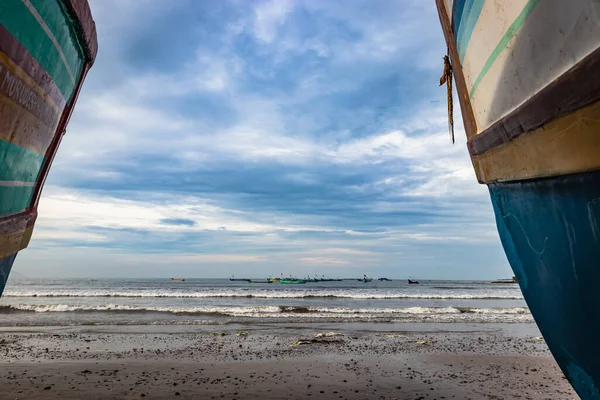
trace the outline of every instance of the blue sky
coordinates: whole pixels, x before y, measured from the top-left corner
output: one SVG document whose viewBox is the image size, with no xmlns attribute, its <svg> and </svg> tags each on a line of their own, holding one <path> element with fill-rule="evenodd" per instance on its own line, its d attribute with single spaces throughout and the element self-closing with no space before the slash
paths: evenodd
<svg viewBox="0 0 600 400">
<path fill-rule="evenodd" d="M 437 87 L 446 48 L 433 1 L 298 1 L 92 0 L 91 5 L 99 36 L 99 56 L 87 79 L 45 187 L 39 209 L 40 214 L 30 246 L 18 256 L 14 271 L 25 276 L 120 277 L 172 277 L 262 276 L 273 273 L 403 277 L 484 279 L 511 276 L 496 230 L 486 187 L 477 183 L 465 145 L 459 110 L 455 110 L 458 142 L 453 146 L 448 137 L 444 88 Z"/>
</svg>

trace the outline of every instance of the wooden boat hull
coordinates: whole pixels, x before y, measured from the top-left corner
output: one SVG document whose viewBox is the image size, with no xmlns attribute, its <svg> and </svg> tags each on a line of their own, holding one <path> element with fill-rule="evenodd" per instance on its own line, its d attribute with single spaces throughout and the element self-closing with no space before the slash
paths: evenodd
<svg viewBox="0 0 600 400">
<path fill-rule="evenodd" d="M 577 391 L 583 399 L 599 398 L 598 385 L 600 374 L 599 346 L 596 337 L 600 324 L 598 312 L 600 304 L 598 259 L 600 261 L 600 245 L 598 238 L 600 227 L 600 171 L 520 182 L 489 184 L 490 192 L 502 243 L 528 305 L 547 343 L 558 363 Z"/>
<path fill-rule="evenodd" d="M 83 81 L 96 56 L 97 44 L 95 25 L 86 0 L 51 0 L 37 1 L 3 0 L 0 6 L 0 296 L 3 290 L 17 253 L 29 244 L 37 214 L 37 206 L 43 185 L 67 125 Z"/>
<path fill-rule="evenodd" d="M 598 264 L 600 253 L 600 5 L 594 1 L 527 0 L 503 1 L 435 0 L 450 53 L 471 159 L 479 182 L 488 186 L 501 242 L 531 312 L 557 362 L 582 399 L 600 399 L 600 346 L 594 335 L 600 328 L 600 295 L 597 288 L 600 283 Z"/>
</svg>

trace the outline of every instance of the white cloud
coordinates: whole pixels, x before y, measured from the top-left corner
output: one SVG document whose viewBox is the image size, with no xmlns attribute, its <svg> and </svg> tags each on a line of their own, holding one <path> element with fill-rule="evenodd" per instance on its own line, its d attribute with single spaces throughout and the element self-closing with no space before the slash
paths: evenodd
<svg viewBox="0 0 600 400">
<path fill-rule="evenodd" d="M 60 257 L 49 247 L 62 242 L 81 246 L 111 245 L 129 230 L 147 231 L 154 239 L 138 238 L 139 242 L 201 232 L 241 234 L 230 239 L 231 252 L 216 249 L 219 240 L 199 245 L 206 254 L 191 253 L 193 245 L 178 256 L 162 255 L 156 260 L 184 265 L 201 264 L 288 263 L 308 268 L 313 265 L 354 267 L 358 260 L 389 264 L 398 256 L 414 257 L 409 247 L 426 243 L 463 245 L 498 242 L 485 186 L 478 185 L 468 155 L 458 109 L 455 113 L 457 144 L 449 143 L 445 105 L 425 101 L 411 118 L 390 117 L 357 139 L 344 123 L 339 130 L 323 131 L 330 123 L 352 119 L 368 125 L 377 111 L 339 107 L 331 113 L 317 109 L 323 96 L 355 95 L 367 81 L 344 75 L 347 69 L 403 58 L 417 69 L 441 69 L 441 55 L 426 49 L 442 47 L 441 32 L 420 25 L 436 11 L 418 1 L 399 4 L 399 17 L 364 15 L 358 3 L 272 1 L 251 3 L 252 12 L 222 24 L 227 27 L 218 47 L 211 50 L 200 40 L 189 44 L 189 57 L 171 70 L 153 68 L 139 69 L 126 65 L 128 41 L 173 6 L 169 2 L 97 0 L 92 5 L 102 42 L 99 59 L 87 80 L 98 78 L 93 90 L 82 93 L 44 190 L 29 259 L 40 261 L 45 253 L 54 265 L 60 265 Z M 170 165 L 161 165 L 162 172 L 188 174 L 229 164 L 270 167 L 281 172 L 281 178 L 299 186 L 320 184 L 319 167 L 327 175 L 350 168 L 364 172 L 381 164 L 400 166 L 388 169 L 373 181 L 342 185 L 349 196 L 382 192 L 380 200 L 352 204 L 355 210 L 374 215 L 388 213 L 392 215 L 435 213 L 427 223 L 414 220 L 399 228 L 398 221 L 380 220 L 377 233 L 360 230 L 361 223 L 333 210 L 329 213 L 297 213 L 268 209 L 237 209 L 205 194 L 168 193 L 160 184 L 160 170 L 152 193 L 135 192 L 135 176 L 122 169 L 144 171 L 140 158 L 167 155 L 178 159 Z M 311 52 L 329 59 L 331 71 L 310 68 L 295 78 L 297 86 L 284 94 L 263 90 L 259 82 L 277 79 L 269 62 L 281 67 L 294 56 Z M 293 28 L 293 10 L 300 7 L 327 17 L 328 24 L 342 24 L 354 37 L 325 40 L 325 31 L 306 38 Z M 265 66 L 237 55 L 234 48 L 237 35 L 249 33 L 259 40 L 263 57 L 270 59 Z M 215 105 L 226 105 L 232 114 L 214 122 L 198 110 L 170 107 L 170 102 L 181 104 L 191 103 L 206 95 Z M 106 253 L 105 262 L 118 263 L 126 259 L 130 265 L 151 260 L 134 248 L 123 250 L 90 248 L 90 254 Z M 118 193 L 72 187 L 84 181 L 93 187 L 127 178 L 129 194 L 140 200 L 125 200 Z M 167 218 L 192 220 L 194 225 L 164 223 Z M 258 86 L 250 89 L 243 84 L 248 76 L 255 78 Z M 337 70 L 340 76 L 333 85 L 331 78 Z M 328 201 L 318 193 L 313 194 L 318 201 Z M 442 87 L 439 99 L 446 97 Z M 307 105 L 316 104 L 313 113 Z"/>
<path fill-rule="evenodd" d="M 284 0 L 273 0 L 259 3 L 254 9 L 253 33 L 257 38 L 266 43 L 271 43 L 276 37 L 278 29 L 285 21 L 287 14 L 293 9 L 293 5 L 290 1 Z"/>
<path fill-rule="evenodd" d="M 82 232 L 76 229 L 78 227 L 71 227 L 63 226 L 59 228 L 54 226 L 51 224 L 45 224 L 42 222 L 37 224 L 35 228 L 33 238 L 37 241 L 51 240 L 54 241 L 66 241 L 84 243 L 99 243 L 107 241 L 107 237 L 103 235 L 86 232 Z"/>
<path fill-rule="evenodd" d="M 145 262 L 169 264 L 176 264 L 180 265 L 185 264 L 190 264 L 195 265 L 199 263 L 251 263 L 268 261 L 267 257 L 252 255 L 222 254 L 169 254 L 167 255 L 155 254 L 143 255 L 128 256 L 124 258 L 123 262 L 138 264 L 141 262 Z"/>
<path fill-rule="evenodd" d="M 323 248 L 325 249 L 321 249 L 314 251 L 319 253 L 336 254 L 362 255 L 372 255 L 373 253 L 372 251 L 355 249 L 349 248 Z"/>
<path fill-rule="evenodd" d="M 316 265 L 347 265 L 351 263 L 347 260 L 337 258 L 327 257 L 305 257 L 300 259 L 300 261 L 307 264 Z"/>
<path fill-rule="evenodd" d="M 40 202 L 38 220 L 36 225 L 42 233 L 42 238 L 49 239 L 75 238 L 78 229 L 94 228 L 147 230 L 157 232 L 179 232 L 222 231 L 246 233 L 295 232 L 343 232 L 337 228 L 329 226 L 309 225 L 294 222 L 295 218 L 277 218 L 281 223 L 261 223 L 255 222 L 263 211 L 249 212 L 224 208 L 211 204 L 215 202 L 196 197 L 162 194 L 145 201 L 126 200 L 104 195 L 98 195 L 79 190 L 67 190 L 55 187 L 47 187 Z M 195 225 L 181 224 L 172 224 L 164 221 L 178 219 L 193 221 Z M 95 241 L 101 236 L 83 234 L 80 238 L 82 242 Z"/>
</svg>

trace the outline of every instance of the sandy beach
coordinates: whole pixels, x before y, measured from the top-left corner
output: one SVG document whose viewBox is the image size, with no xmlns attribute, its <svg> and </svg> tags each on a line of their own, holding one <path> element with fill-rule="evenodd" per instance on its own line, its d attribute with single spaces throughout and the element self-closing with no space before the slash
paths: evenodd
<svg viewBox="0 0 600 400">
<path fill-rule="evenodd" d="M 2 328 L 0 339 L 2 346 L 2 373 L 0 377 L 0 398 L 5 399 L 131 399 L 135 398 L 230 399 L 300 399 L 305 398 L 328 399 L 573 399 L 577 397 L 552 358 L 535 325 L 402 324 L 390 325 L 364 324 L 263 324 L 250 326 L 232 325 L 218 327 L 160 326 L 103 326 Z"/>
</svg>

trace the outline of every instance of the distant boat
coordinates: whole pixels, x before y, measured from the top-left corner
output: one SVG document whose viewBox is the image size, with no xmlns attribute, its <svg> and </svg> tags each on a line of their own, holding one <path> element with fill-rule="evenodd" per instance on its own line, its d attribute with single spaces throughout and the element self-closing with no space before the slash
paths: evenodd
<svg viewBox="0 0 600 400">
<path fill-rule="evenodd" d="M 280 278 L 277 278 L 269 277 L 268 280 L 273 283 L 280 282 Z"/>
<path fill-rule="evenodd" d="M 514 276 L 513 275 L 512 279 L 500 279 L 495 281 L 491 281 L 490 284 L 511 284 L 518 283 L 516 277 Z"/>
<path fill-rule="evenodd" d="M 408 284 L 419 284 L 419 282 L 415 280 L 408 279 Z"/>
<path fill-rule="evenodd" d="M 323 274 L 320 278 L 318 277 L 312 279 L 309 281 L 320 282 L 327 282 L 342 281 L 342 279 L 340 279 L 326 278 Z"/>
<path fill-rule="evenodd" d="M 280 282 L 282 284 L 306 284 L 307 282 L 307 280 L 299 279 L 280 279 L 279 283 Z"/>
<path fill-rule="evenodd" d="M 171 281 L 174 282 L 185 282 L 185 279 L 179 279 L 171 278 Z"/>
<path fill-rule="evenodd" d="M 366 274 L 365 274 L 362 279 L 358 279 L 359 282 L 367 283 L 372 281 L 373 279 L 368 277 Z"/>
<path fill-rule="evenodd" d="M 229 278 L 230 281 L 233 281 L 246 282 L 250 281 L 250 279 L 244 278 Z"/>
<path fill-rule="evenodd" d="M 378 279 L 380 281 L 391 281 L 393 280 L 383 277 Z"/>
</svg>

